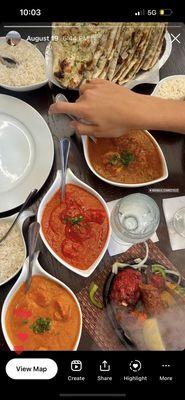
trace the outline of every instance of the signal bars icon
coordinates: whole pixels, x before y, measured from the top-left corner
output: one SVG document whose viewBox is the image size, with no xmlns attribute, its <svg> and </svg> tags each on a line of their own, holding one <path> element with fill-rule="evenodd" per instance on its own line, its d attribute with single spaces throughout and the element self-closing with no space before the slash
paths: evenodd
<svg viewBox="0 0 185 400">
<path fill-rule="evenodd" d="M 136 16 L 143 16 L 145 14 L 145 10 L 144 9 L 142 10 L 138 10 L 133 14 Z"/>
</svg>

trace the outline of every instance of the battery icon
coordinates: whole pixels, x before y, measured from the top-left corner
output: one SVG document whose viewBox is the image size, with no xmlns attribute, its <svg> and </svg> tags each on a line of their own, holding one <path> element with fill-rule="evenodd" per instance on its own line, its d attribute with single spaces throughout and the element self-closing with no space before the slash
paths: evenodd
<svg viewBox="0 0 185 400">
<path fill-rule="evenodd" d="M 159 12 L 160 15 L 163 16 L 171 16 L 173 12 L 173 10 L 171 9 L 160 9 Z"/>
</svg>

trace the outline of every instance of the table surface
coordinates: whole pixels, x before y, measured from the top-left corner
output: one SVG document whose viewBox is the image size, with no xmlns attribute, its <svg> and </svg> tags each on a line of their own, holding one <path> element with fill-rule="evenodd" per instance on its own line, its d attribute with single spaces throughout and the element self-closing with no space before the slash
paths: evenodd
<svg viewBox="0 0 185 400">
<path fill-rule="evenodd" d="M 185 139 L 184 135 L 176 134 L 165 132 L 152 132 L 162 149 L 167 162 L 169 173 L 168 179 L 150 188 L 163 190 L 149 192 L 150 187 L 139 188 L 139 192 L 151 195 L 159 206 L 161 213 L 161 218 L 159 227 L 157 232 L 159 239 L 157 245 L 162 251 L 185 277 L 184 261 L 185 257 L 185 250 L 172 251 L 162 208 L 162 199 L 165 198 L 185 195 L 185 186 L 184 182 L 185 170 Z M 33 106 L 43 117 L 50 127 L 53 137 L 55 148 L 55 160 L 50 175 L 42 188 L 37 195 L 35 201 L 30 208 L 36 213 L 39 205 L 42 198 L 49 188 L 55 177 L 56 171 L 59 167 L 58 139 L 56 131 L 52 118 L 48 116 L 48 110 L 49 106 L 52 102 L 52 94 L 48 85 L 38 90 L 25 93 L 17 93 L 8 91 L 1 88 L 0 93 L 11 95 L 21 99 Z M 69 165 L 73 172 L 83 181 L 87 183 L 99 192 L 107 202 L 137 191 L 124 188 L 120 188 L 109 185 L 98 179 L 87 167 L 83 154 L 81 142 L 75 134 L 71 138 L 71 150 L 69 160 Z M 86 285 L 86 278 L 83 278 L 63 267 L 52 256 L 39 238 L 38 248 L 40 249 L 40 262 L 44 269 L 65 283 L 76 293 Z M 176 36 L 179 32 L 181 44 L 176 41 L 173 42 L 173 49 L 170 57 L 160 71 L 160 78 L 176 74 L 185 74 L 185 25 L 177 27 L 171 26 L 168 30 Z M 89 336 L 85 330 L 83 329 L 79 350 L 100 350 Z M 47 35 L 50 33 L 50 28 L 43 30 L 36 28 L 31 30 L 29 29 L 19 30 L 23 38 L 27 38 L 28 35 L 34 36 Z M 0 307 L 2 307 L 4 300 L 17 278 L 17 276 L 0 288 Z M 147 84 L 138 86 L 134 90 L 143 93 L 150 94 L 155 85 Z M 75 101 L 77 97 L 77 93 L 66 90 L 64 93 L 70 101 Z M 3 336 L 2 331 L 0 331 L 0 348 L 4 350 L 8 349 Z M 92 276 L 92 281 L 94 276 L 102 267 L 102 261 Z M 44 52 L 45 43 L 39 43 L 38 47 Z M 105 256 L 112 264 L 112 259 L 106 252 Z M 25 237 L 27 240 L 27 224 L 24 230 Z M 168 191 L 168 189 L 177 189 L 178 193 Z M 11 214 L 9 214 L 0 214 L 0 218 Z M 57 89 L 53 88 L 55 94 Z M 18 210 L 12 210 L 12 213 Z"/>
</svg>

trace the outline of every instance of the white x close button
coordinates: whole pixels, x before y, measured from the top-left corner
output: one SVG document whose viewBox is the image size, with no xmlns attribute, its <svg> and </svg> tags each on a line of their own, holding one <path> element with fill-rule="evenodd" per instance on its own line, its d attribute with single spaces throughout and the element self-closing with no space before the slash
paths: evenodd
<svg viewBox="0 0 185 400">
<path fill-rule="evenodd" d="M 48 380 L 53 378 L 57 375 L 58 367 L 55 361 L 51 359 L 47 358 L 22 358 L 18 359 L 14 358 L 7 363 L 6 368 L 6 372 L 8 376 L 12 379 L 17 380 Z"/>
</svg>

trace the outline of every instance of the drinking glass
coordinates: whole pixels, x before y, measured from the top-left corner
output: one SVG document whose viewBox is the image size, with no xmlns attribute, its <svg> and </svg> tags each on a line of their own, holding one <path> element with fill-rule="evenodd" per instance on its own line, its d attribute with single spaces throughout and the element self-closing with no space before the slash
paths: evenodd
<svg viewBox="0 0 185 400">
<path fill-rule="evenodd" d="M 180 209 L 174 214 L 173 221 L 174 228 L 177 233 L 183 237 L 185 237 L 185 207 L 184 207 Z"/>
<path fill-rule="evenodd" d="M 111 222 L 113 237 L 116 241 L 120 243 L 124 242 L 129 243 L 136 243 L 143 242 L 147 240 L 153 235 L 157 228 L 159 224 L 160 218 L 160 213 L 159 208 L 154 200 L 150 197 L 144 194 L 139 193 L 135 193 L 124 197 L 117 202 L 114 207 L 111 214 Z"/>
</svg>

